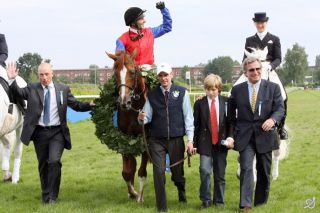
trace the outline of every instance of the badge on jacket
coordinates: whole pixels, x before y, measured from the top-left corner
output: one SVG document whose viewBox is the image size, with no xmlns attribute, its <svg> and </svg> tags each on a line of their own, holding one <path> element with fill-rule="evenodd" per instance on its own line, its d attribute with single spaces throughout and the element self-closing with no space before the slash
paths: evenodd
<svg viewBox="0 0 320 213">
<path fill-rule="evenodd" d="M 270 40 L 269 39 L 268 44 L 273 44 L 273 42 L 274 41 Z"/>
<path fill-rule="evenodd" d="M 180 91 L 176 90 L 172 92 L 172 95 L 173 99 L 177 100 L 180 94 Z"/>
</svg>

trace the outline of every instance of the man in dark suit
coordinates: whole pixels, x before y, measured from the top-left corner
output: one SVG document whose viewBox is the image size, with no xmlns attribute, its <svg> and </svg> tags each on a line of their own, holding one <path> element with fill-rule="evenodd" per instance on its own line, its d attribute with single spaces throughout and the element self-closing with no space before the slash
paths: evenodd
<svg viewBox="0 0 320 213">
<path fill-rule="evenodd" d="M 205 78 L 204 83 L 206 94 L 206 96 L 196 101 L 194 105 L 194 124 L 195 128 L 194 135 L 194 146 L 200 155 L 200 198 L 202 202 L 201 209 L 210 207 L 212 203 L 216 206 L 224 205 L 225 177 L 225 171 L 227 163 L 227 156 L 228 148 L 233 148 L 233 128 L 227 117 L 228 98 L 220 95 L 222 87 L 221 77 L 211 74 Z M 211 197 L 211 176 L 212 170 L 214 175 L 214 190 L 213 201 Z"/>
<path fill-rule="evenodd" d="M 240 207 L 241 211 L 249 211 L 252 207 L 252 198 L 254 186 L 253 175 L 253 168 L 252 168 L 254 156 L 256 155 L 256 161 L 257 179 L 255 191 L 254 202 L 255 206 L 267 203 L 270 186 L 270 174 L 272 158 L 272 151 L 279 148 L 276 129 L 284 114 L 284 107 L 279 85 L 261 78 L 261 63 L 258 59 L 249 57 L 245 59 L 243 63 L 244 73 L 249 81 L 237 85 L 232 88 L 229 101 L 230 105 L 230 119 L 234 126 L 234 130 L 235 150 L 239 151 L 240 155 L 240 166 L 241 170 L 240 177 Z"/>
<path fill-rule="evenodd" d="M 10 88 L 13 94 L 22 98 L 28 101 L 27 109 L 24 120 L 23 128 L 21 136 L 21 141 L 27 146 L 31 139 L 34 143 L 37 158 L 39 163 L 38 166 L 40 177 L 42 193 L 42 199 L 43 203 L 48 203 L 53 204 L 57 201 L 60 186 L 61 174 L 61 158 L 64 148 L 71 149 L 71 143 L 69 129 L 67 125 L 67 120 L 66 115 L 68 106 L 77 111 L 89 111 L 95 105 L 92 101 L 91 103 L 77 101 L 71 92 L 68 86 L 52 82 L 53 72 L 50 64 L 46 63 L 41 63 L 38 68 L 39 83 L 33 83 L 24 88 L 19 88 L 15 80 L 11 83 Z M 7 71 L 8 77 L 13 80 L 18 74 L 14 64 L 9 64 Z"/>
<path fill-rule="evenodd" d="M 279 37 L 272 34 L 267 31 L 267 26 L 269 18 L 265 12 L 259 12 L 254 14 L 253 20 L 255 24 L 257 30 L 256 34 L 250 37 L 246 38 L 245 49 L 250 52 L 253 51 L 249 48 L 261 49 L 262 51 L 266 46 L 268 50 L 266 61 L 271 63 L 266 67 L 269 72 L 276 69 L 281 63 L 281 46 Z M 287 105 L 287 96 L 283 97 L 284 101 L 285 108 L 285 112 L 284 116 L 280 122 L 278 127 L 278 131 L 280 136 L 280 139 L 284 140 L 288 139 L 288 134 L 284 127 L 286 117 Z M 243 59 L 247 58 L 245 54 Z"/>
</svg>

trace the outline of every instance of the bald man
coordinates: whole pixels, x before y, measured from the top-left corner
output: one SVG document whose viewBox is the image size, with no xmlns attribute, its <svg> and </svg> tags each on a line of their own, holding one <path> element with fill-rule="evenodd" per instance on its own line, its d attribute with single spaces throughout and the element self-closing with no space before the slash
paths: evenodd
<svg viewBox="0 0 320 213">
<path fill-rule="evenodd" d="M 51 65 L 47 63 L 41 63 L 38 68 L 38 75 L 40 82 L 29 84 L 24 88 L 19 88 L 15 80 L 14 80 L 18 74 L 15 64 L 8 64 L 7 73 L 8 77 L 11 82 L 10 89 L 15 96 L 18 96 L 28 101 L 28 105 L 24 121 L 21 137 L 21 141 L 27 146 L 32 139 L 34 145 L 38 161 L 38 168 L 40 177 L 42 193 L 42 202 L 45 204 L 53 204 L 57 201 L 60 186 L 61 174 L 61 157 L 64 149 L 71 150 L 71 143 L 69 129 L 67 125 L 67 120 L 66 115 L 68 106 L 77 111 L 90 111 L 95 104 L 92 102 L 78 102 L 72 94 L 69 87 L 65 85 L 53 82 L 53 71 Z"/>
</svg>

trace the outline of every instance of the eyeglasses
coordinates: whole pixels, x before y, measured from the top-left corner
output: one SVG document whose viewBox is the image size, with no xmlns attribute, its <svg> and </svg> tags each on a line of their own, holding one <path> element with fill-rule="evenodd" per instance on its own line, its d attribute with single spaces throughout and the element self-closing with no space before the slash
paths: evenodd
<svg viewBox="0 0 320 213">
<path fill-rule="evenodd" d="M 248 70 L 249 72 L 260 71 L 261 69 L 261 67 L 257 67 L 259 68 L 252 68 Z"/>
</svg>

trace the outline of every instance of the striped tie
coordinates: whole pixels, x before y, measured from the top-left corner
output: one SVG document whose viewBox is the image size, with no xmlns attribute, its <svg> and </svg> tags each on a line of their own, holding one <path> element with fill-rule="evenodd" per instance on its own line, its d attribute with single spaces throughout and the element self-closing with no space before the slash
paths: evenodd
<svg viewBox="0 0 320 213">
<path fill-rule="evenodd" d="M 254 113 L 255 112 L 256 102 L 257 96 L 256 91 L 255 84 L 252 84 L 252 91 L 251 104 L 252 112 Z"/>
</svg>

